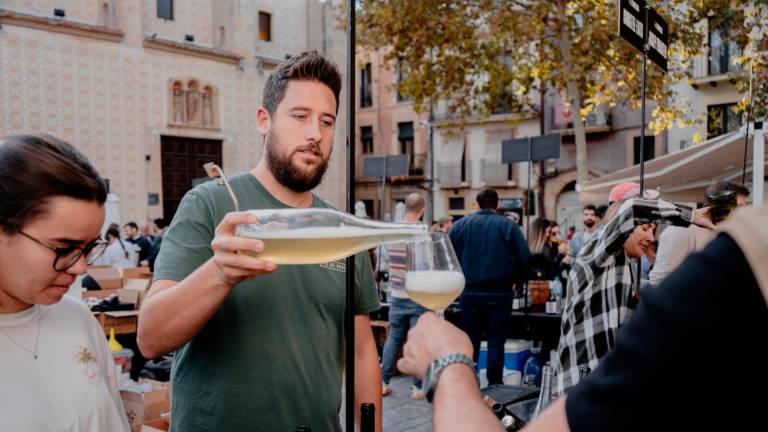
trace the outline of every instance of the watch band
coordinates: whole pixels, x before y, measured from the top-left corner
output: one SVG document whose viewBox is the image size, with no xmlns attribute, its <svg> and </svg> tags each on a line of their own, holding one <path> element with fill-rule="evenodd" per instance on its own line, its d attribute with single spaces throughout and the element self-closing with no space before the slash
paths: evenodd
<svg viewBox="0 0 768 432">
<path fill-rule="evenodd" d="M 472 370 L 473 374 L 475 373 L 475 365 L 471 358 L 470 358 L 464 354 L 456 352 L 441 356 L 431 362 L 426 370 L 423 385 L 423 390 L 425 391 L 427 400 L 431 403 L 436 390 L 438 381 L 441 373 L 447 366 L 458 363 L 464 364 Z"/>
</svg>

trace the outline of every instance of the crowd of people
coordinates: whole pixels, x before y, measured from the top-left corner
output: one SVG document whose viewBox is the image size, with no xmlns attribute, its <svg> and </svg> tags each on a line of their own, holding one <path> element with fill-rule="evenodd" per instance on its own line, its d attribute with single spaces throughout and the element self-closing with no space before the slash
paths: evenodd
<svg viewBox="0 0 768 432">
<path fill-rule="evenodd" d="M 235 212 L 227 191 L 211 181 L 198 186 L 185 195 L 169 229 L 160 219 L 150 231 L 131 222 L 100 232 L 104 219 L 105 185 L 94 166 L 70 144 L 46 135 L 19 135 L 0 138 L 0 382 L 0 417 L 9 430 L 130 431 L 117 387 L 117 376 L 102 330 L 84 304 L 64 295 L 77 277 L 92 263 L 118 267 L 149 266 L 155 277 L 138 317 L 138 348 L 149 359 L 174 351 L 171 430 L 292 430 L 305 423 L 317 431 L 338 431 L 345 346 L 351 346 L 355 355 L 355 404 L 374 403 L 376 430 L 381 431 L 382 394 L 387 394 L 394 367 L 414 377 L 413 397 L 433 401 L 435 431 L 500 430 L 500 424 L 480 398 L 475 369 L 482 338 L 488 341 L 488 383 L 502 383 L 504 347 L 513 291 L 531 279 L 568 278 L 558 349 L 554 358 L 556 393 L 563 395 L 530 428 L 534 430 L 649 430 L 666 420 L 667 429 L 733 428 L 740 421 L 759 422 L 761 399 L 748 397 L 745 389 L 767 385 L 765 373 L 712 383 L 711 344 L 726 341 L 757 360 L 763 347 L 754 341 L 768 324 L 768 207 L 743 209 L 730 216 L 731 207 L 744 206 L 750 190 L 731 183 L 715 183 L 702 198 L 708 206 L 694 210 L 669 202 L 631 182 L 615 187 L 605 208 L 588 205 L 583 210 L 584 229 L 563 240 L 557 223 L 540 218 L 533 222 L 528 240 L 516 222 L 498 212 L 499 194 L 488 188 L 477 194 L 478 211 L 455 222 L 446 218 L 431 227 L 448 233 L 467 282 L 460 298 L 461 330 L 415 304 L 402 292 L 406 257 L 402 247 L 390 246 L 391 330 L 380 365 L 368 315 L 381 307 L 368 254 L 355 255 L 355 341 L 344 341 L 345 269 L 342 262 L 284 267 L 239 251 L 263 251 L 264 242 L 235 236 L 235 225 L 255 222 L 248 212 Z M 342 79 L 335 65 L 312 51 L 286 59 L 267 78 L 256 122 L 265 140 L 264 156 L 253 170 L 229 177 L 243 208 L 331 208 L 312 191 L 322 179 L 331 155 Z M 407 198 L 405 222 L 418 223 L 424 214 L 424 198 L 415 193 Z M 649 283 L 639 292 L 636 262 L 647 256 Z M 581 365 L 594 371 L 581 382 Z M 404 358 L 394 361 L 403 343 Z"/>
</svg>

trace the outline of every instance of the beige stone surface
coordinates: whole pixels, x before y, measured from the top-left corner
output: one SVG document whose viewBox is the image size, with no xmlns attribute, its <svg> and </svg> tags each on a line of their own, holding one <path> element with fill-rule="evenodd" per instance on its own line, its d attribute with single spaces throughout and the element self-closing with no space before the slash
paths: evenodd
<svg viewBox="0 0 768 432">
<path fill-rule="evenodd" d="M 49 133 L 72 143 L 88 156 L 103 176 L 110 179 L 112 190 L 119 195 L 122 221 L 134 220 L 141 224 L 162 215 L 162 205 L 147 205 L 147 193 L 162 193 L 161 136 L 165 135 L 222 140 L 223 168 L 228 173 L 248 170 L 255 166 L 261 156 L 263 142 L 255 123 L 255 114 L 270 69 L 259 68 L 254 56 L 262 52 L 257 44 L 253 26 L 236 27 L 238 18 L 231 9 L 217 17 L 232 26 L 226 33 L 232 40 L 230 50 L 244 57 L 240 65 L 143 47 L 144 35 L 150 31 L 165 39 L 181 40 L 185 34 L 195 34 L 195 44 L 213 48 L 213 0 L 185 0 L 176 2 L 175 21 L 165 22 L 156 18 L 155 2 L 135 1 L 116 2 L 116 26 L 126 34 L 120 43 L 4 24 L 0 37 L 0 136 L 21 133 Z M 321 18 L 315 14 L 307 15 L 304 1 L 292 0 L 287 2 L 220 2 L 238 5 L 250 14 L 262 7 L 271 7 L 289 23 L 301 23 L 278 38 L 277 25 L 273 22 L 273 40 L 270 50 L 274 53 L 294 53 L 323 46 L 317 37 L 309 47 L 305 32 L 307 20 L 313 23 Z M 185 83 L 196 79 L 202 91 L 207 84 L 215 90 L 215 128 L 173 125 L 171 87 L 176 80 Z M 0 8 L 50 17 L 54 5 L 67 9 L 67 17 L 96 24 L 99 17 L 98 1 L 42 1 L 0 0 Z M 344 115 L 339 115 L 333 159 L 325 179 L 318 192 L 336 206 L 344 207 Z M 329 54 L 343 66 L 344 36 L 329 25 L 327 31 Z"/>
</svg>

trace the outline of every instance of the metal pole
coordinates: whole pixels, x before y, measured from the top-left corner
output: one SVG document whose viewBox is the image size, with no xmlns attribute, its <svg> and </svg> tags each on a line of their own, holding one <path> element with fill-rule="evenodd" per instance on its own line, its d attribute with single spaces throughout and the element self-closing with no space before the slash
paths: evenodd
<svg viewBox="0 0 768 432">
<path fill-rule="evenodd" d="M 645 126 L 646 104 L 646 67 L 648 47 L 647 42 L 647 36 L 644 35 L 643 53 L 642 56 L 641 81 L 641 126 L 640 147 L 639 151 L 640 155 L 640 195 L 642 196 L 644 192 L 644 142 Z M 644 31 L 646 35 L 648 32 L 648 18 L 650 5 L 646 4 L 645 9 L 645 22 Z"/>
<path fill-rule="evenodd" d="M 639 156 L 640 158 L 640 196 L 643 197 L 644 193 L 644 142 L 645 126 L 646 104 L 646 68 L 648 48 L 648 20 L 650 5 L 646 3 L 645 7 L 644 26 L 644 31 L 641 73 L 641 130 Z M 642 269 L 642 255 L 637 262 L 637 274 L 635 280 L 635 294 L 639 295 L 641 285 Z"/>
<path fill-rule="evenodd" d="M 528 209 L 530 205 L 530 198 L 531 192 L 530 190 L 531 186 L 532 166 L 533 168 L 532 159 L 532 139 L 528 136 L 528 160 L 529 164 L 528 169 L 528 176 L 526 192 L 526 196 L 524 202 L 524 214 L 526 217 L 526 240 L 528 241 L 530 238 L 530 215 Z M 532 251 L 535 253 L 537 251 Z"/>
<path fill-rule="evenodd" d="M 749 94 L 749 105 L 747 115 L 747 124 L 744 150 L 743 161 L 742 185 L 746 185 L 746 179 L 747 157 L 749 144 L 750 132 L 750 127 L 752 110 L 753 104 L 753 65 L 751 57 L 750 60 L 750 71 Z"/>
<path fill-rule="evenodd" d="M 347 60 L 346 69 L 348 86 L 347 91 L 347 136 L 346 145 L 347 163 L 346 188 L 347 208 L 348 212 L 353 212 L 355 201 L 355 145 L 354 141 L 355 123 L 355 18 L 355 0 L 347 0 Z M 355 431 L 355 415 L 357 411 L 355 404 L 355 293 L 354 285 L 355 265 L 355 255 L 346 258 L 346 318 L 345 322 L 346 358 L 345 368 L 346 396 L 346 430 L 350 432 Z"/>
</svg>

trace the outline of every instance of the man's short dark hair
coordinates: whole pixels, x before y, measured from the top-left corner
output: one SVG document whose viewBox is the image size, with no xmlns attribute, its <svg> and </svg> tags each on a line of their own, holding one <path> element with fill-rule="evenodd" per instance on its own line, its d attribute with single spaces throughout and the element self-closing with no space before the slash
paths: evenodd
<svg viewBox="0 0 768 432">
<path fill-rule="evenodd" d="M 277 107 L 284 97 L 288 82 L 294 80 L 304 80 L 317 81 L 326 85 L 333 91 L 336 101 L 336 110 L 338 114 L 339 98 L 342 85 L 342 78 L 336 65 L 313 50 L 292 57 L 278 65 L 268 78 L 263 90 L 262 105 L 272 116 L 276 111 Z"/>
<path fill-rule="evenodd" d="M 709 205 L 709 195 L 718 193 L 719 192 L 730 191 L 734 192 L 737 196 L 740 195 L 746 197 L 750 196 L 750 190 L 743 185 L 732 182 L 726 181 L 720 181 L 713 184 L 708 187 L 705 194 L 704 205 L 707 206 Z"/>
<path fill-rule="evenodd" d="M 498 196 L 497 192 L 493 189 L 487 188 L 489 189 L 483 189 L 477 196 L 477 202 L 480 208 L 486 210 L 492 210 L 498 208 Z"/>
<path fill-rule="evenodd" d="M 164 218 L 158 218 L 156 219 L 154 219 L 153 222 L 159 229 L 163 229 L 168 225 Z"/>
<path fill-rule="evenodd" d="M 596 206 L 593 204 L 588 204 L 584 206 L 583 211 L 591 210 L 592 211 L 596 213 Z"/>
<path fill-rule="evenodd" d="M 124 225 L 124 226 L 139 230 L 138 229 L 138 225 L 134 222 L 129 222 Z"/>
<path fill-rule="evenodd" d="M 596 209 L 595 213 L 598 218 L 603 219 L 604 219 L 606 213 L 609 207 L 608 205 L 601 205 L 596 207 Z"/>
</svg>

